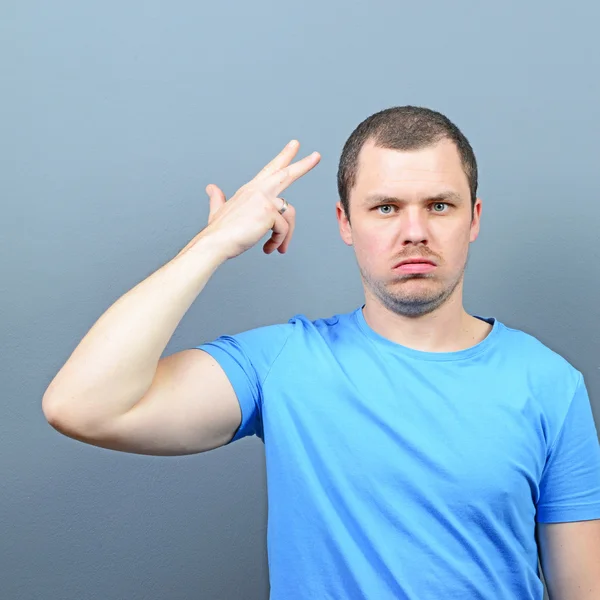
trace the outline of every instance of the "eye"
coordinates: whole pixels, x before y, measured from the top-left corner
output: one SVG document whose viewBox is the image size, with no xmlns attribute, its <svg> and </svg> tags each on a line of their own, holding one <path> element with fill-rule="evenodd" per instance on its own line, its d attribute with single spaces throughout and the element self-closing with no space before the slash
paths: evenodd
<svg viewBox="0 0 600 600">
<path fill-rule="evenodd" d="M 449 206 L 449 204 L 444 202 L 437 202 L 432 205 L 434 206 Z M 443 212 L 441 211 L 433 210 L 435 211 L 433 212 Z"/>
<path fill-rule="evenodd" d="M 383 204 L 376 207 L 375 208 L 376 210 L 381 209 L 386 209 L 388 208 L 393 209 L 395 205 L 389 204 Z M 432 206 L 438 207 L 440 206 L 444 207 L 445 206 L 452 206 L 448 203 L 444 202 L 436 202 L 431 205 Z M 392 210 L 385 210 L 380 214 L 384 214 L 388 215 L 391 214 Z M 441 210 L 434 210 L 433 212 L 439 213 L 443 213 L 443 209 Z"/>
</svg>

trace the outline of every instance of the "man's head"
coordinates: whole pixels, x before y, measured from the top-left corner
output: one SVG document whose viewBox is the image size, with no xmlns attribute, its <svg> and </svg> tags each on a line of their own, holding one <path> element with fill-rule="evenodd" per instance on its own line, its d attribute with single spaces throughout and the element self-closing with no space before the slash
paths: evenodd
<svg viewBox="0 0 600 600">
<path fill-rule="evenodd" d="M 442 114 L 425 108 L 407 106 L 388 109 L 370 116 L 355 129 L 344 146 L 338 170 L 338 187 L 340 198 L 337 207 L 341 236 L 346 243 L 354 246 L 364 285 L 384 306 L 396 313 L 408 316 L 420 316 L 434 311 L 454 294 L 460 294 L 470 243 L 478 237 L 481 200 L 477 198 L 477 165 L 471 146 L 459 129 Z M 416 257 L 432 260 L 437 266 L 429 272 L 411 273 L 394 268 L 402 260 Z"/>
</svg>

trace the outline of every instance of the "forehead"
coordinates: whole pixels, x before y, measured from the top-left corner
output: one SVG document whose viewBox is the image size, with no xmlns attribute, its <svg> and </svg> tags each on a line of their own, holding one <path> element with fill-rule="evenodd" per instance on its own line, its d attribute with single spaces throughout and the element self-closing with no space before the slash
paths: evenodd
<svg viewBox="0 0 600 600">
<path fill-rule="evenodd" d="M 366 142 L 359 153 L 356 182 L 352 192 L 360 197 L 373 192 L 394 195 L 402 194 L 409 195 L 429 194 L 439 189 L 451 189 L 465 197 L 469 197 L 469 183 L 463 168 L 457 148 L 451 140 L 442 140 L 436 144 L 419 150 L 404 151 L 378 147 L 371 141 Z"/>
</svg>

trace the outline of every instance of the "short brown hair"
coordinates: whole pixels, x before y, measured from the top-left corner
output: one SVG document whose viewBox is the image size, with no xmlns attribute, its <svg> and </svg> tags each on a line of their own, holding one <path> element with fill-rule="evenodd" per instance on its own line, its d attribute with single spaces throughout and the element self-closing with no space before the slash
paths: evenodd
<svg viewBox="0 0 600 600">
<path fill-rule="evenodd" d="M 469 182 L 471 196 L 472 216 L 476 199 L 478 180 L 478 173 L 476 159 L 470 143 L 457 126 L 441 113 L 427 108 L 408 105 L 389 108 L 376 113 L 367 118 L 357 126 L 344 145 L 338 168 L 337 181 L 339 196 L 346 215 L 349 220 L 349 193 L 356 182 L 359 153 L 365 143 L 372 139 L 377 147 L 399 150 L 418 150 L 435 144 L 444 139 L 449 139 L 456 145 L 464 170 Z"/>
</svg>

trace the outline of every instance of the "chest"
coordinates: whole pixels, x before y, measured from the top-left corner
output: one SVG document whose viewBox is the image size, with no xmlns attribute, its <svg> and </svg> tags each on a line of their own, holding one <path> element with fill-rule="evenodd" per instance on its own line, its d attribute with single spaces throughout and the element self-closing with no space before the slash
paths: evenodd
<svg viewBox="0 0 600 600">
<path fill-rule="evenodd" d="M 533 507 L 537 501 L 538 485 L 545 459 L 537 404 L 527 389 L 526 383 L 507 379 L 500 371 L 448 364 L 421 365 L 389 360 L 384 362 L 364 354 L 352 360 L 314 360 L 307 369 L 291 366 L 276 388 L 268 390 L 263 409 L 267 458 L 272 469 L 285 469 L 283 476 L 292 487 L 317 485 L 341 493 L 354 493 L 371 499 L 377 493 L 382 500 L 392 496 L 427 506 L 437 502 L 464 511 L 467 506 L 504 515 L 514 507 Z"/>
</svg>

